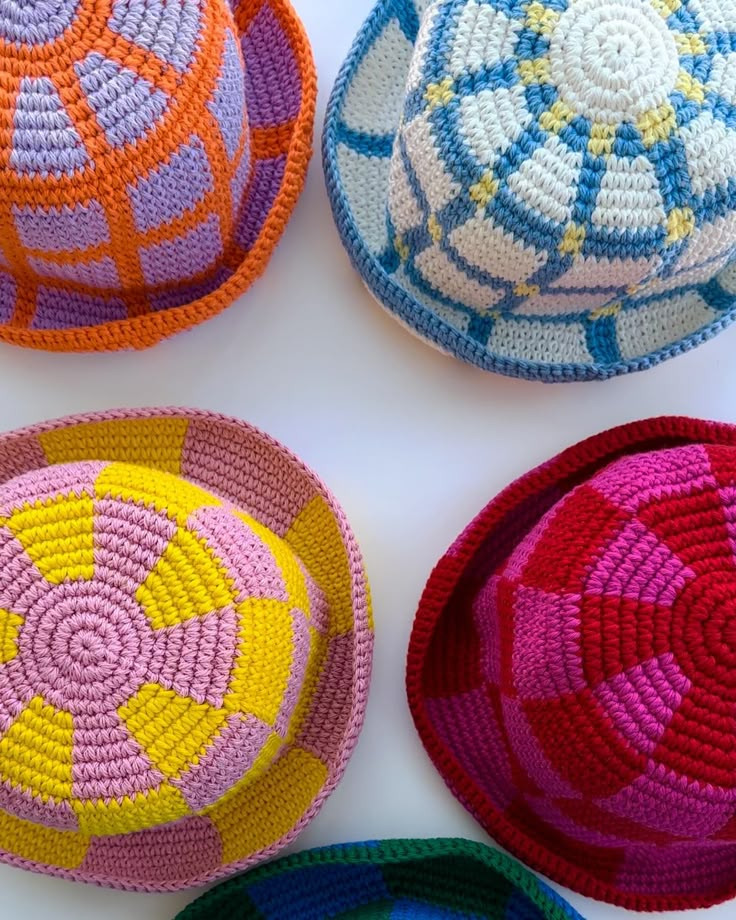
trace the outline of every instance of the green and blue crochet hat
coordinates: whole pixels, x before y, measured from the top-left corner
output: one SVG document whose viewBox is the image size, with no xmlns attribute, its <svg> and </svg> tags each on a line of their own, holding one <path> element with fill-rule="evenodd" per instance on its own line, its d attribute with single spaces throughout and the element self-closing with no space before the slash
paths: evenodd
<svg viewBox="0 0 736 920">
<path fill-rule="evenodd" d="M 177 920 L 222 920 L 226 917 L 241 920 L 322 920 L 328 918 L 390 920 L 417 918 L 430 920 L 583 920 L 573 908 L 520 864 L 500 852 L 484 845 L 460 839 L 399 840 L 341 845 L 312 850 L 281 859 L 215 887 L 179 914 Z"/>
<path fill-rule="evenodd" d="M 324 133 L 324 162 L 333 211 L 345 246 L 372 294 L 404 324 L 442 350 L 487 370 L 551 382 L 603 378 L 649 367 L 705 341 L 730 323 L 736 314 L 736 4 L 728 0 L 380 0 L 358 36 L 333 90 Z"/>
</svg>

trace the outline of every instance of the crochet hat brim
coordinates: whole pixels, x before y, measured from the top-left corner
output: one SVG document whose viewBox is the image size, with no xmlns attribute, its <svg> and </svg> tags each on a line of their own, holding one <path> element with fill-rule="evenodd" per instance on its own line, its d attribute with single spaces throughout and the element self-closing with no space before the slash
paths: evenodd
<svg viewBox="0 0 736 920">
<path fill-rule="evenodd" d="M 702 908 L 736 896 L 736 850 L 719 850 L 719 883 L 715 882 L 711 858 L 690 859 L 687 873 L 675 870 L 666 877 L 648 867 L 642 853 L 628 857 L 612 847 L 594 847 L 566 835 L 526 808 L 522 789 L 480 782 L 477 765 L 493 770 L 487 754 L 497 746 L 511 751 L 502 706 L 474 663 L 479 660 L 480 640 L 471 607 L 479 589 L 504 563 L 545 514 L 568 493 L 614 461 L 626 455 L 696 443 L 736 446 L 736 431 L 733 426 L 685 418 L 667 417 L 628 424 L 601 434 L 572 447 L 510 485 L 475 518 L 438 563 L 425 588 L 413 628 L 408 655 L 407 688 L 410 707 L 423 744 L 451 791 L 480 823 L 500 844 L 535 870 L 585 895 L 635 910 L 651 911 Z M 499 620 L 493 635 L 508 636 L 508 628 Z"/>
<path fill-rule="evenodd" d="M 391 157 L 400 122 L 407 78 L 423 13 L 429 0 L 379 0 L 358 36 L 337 79 L 327 111 L 323 141 L 323 155 L 327 186 L 337 227 L 352 262 L 375 298 L 407 327 L 444 352 L 489 371 L 547 382 L 599 379 L 644 369 L 695 347 L 725 328 L 736 316 L 736 265 L 732 264 L 707 284 L 685 286 L 650 296 L 632 296 L 614 309 L 540 316 L 512 314 L 479 313 L 441 294 L 397 254 L 390 240 L 386 221 Z"/>
<path fill-rule="evenodd" d="M 577 912 L 547 886 L 511 858 L 487 846 L 462 839 L 396 840 L 340 845 L 308 851 L 288 857 L 220 885 L 194 902 L 180 914 L 176 920 L 206 920 L 228 916 L 266 920 L 292 920 L 296 918 L 421 916 L 425 910 L 428 915 L 442 917 L 534 918 L 538 920 L 581 920 Z"/>
<path fill-rule="evenodd" d="M 147 348 L 172 335 L 206 321 L 232 304 L 264 271 L 302 191 L 311 154 L 316 96 L 316 76 L 310 44 L 302 25 L 288 0 L 231 0 L 237 32 L 248 51 L 245 79 L 245 93 L 251 128 L 251 172 L 239 220 L 242 231 L 227 250 L 223 263 L 213 282 L 192 284 L 189 290 L 176 295 L 178 304 L 98 325 L 83 325 L 60 329 L 33 328 L 17 309 L 15 319 L 0 325 L 0 340 L 17 345 L 52 351 L 86 352 Z"/>
<path fill-rule="evenodd" d="M 164 826 L 120 835 L 96 836 L 37 825 L 0 810 L 0 862 L 78 881 L 141 891 L 169 891 L 204 884 L 269 857 L 293 840 L 319 809 L 341 777 L 357 739 L 366 705 L 372 653 L 372 626 L 368 589 L 360 552 L 341 508 L 315 475 L 278 442 L 243 422 L 196 410 L 151 409 L 72 417 L 0 436 L 0 482 L 55 464 L 97 460 L 133 463 L 181 476 L 241 509 L 285 541 L 325 596 L 329 613 L 326 641 L 315 649 L 317 668 L 303 691 L 294 728 L 275 761 L 249 784 L 238 788 L 202 812 Z"/>
</svg>

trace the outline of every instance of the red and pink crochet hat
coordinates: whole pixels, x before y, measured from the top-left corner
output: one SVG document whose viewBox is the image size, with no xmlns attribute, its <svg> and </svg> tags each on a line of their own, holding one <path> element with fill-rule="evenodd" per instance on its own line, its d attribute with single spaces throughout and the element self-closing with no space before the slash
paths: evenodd
<svg viewBox="0 0 736 920">
<path fill-rule="evenodd" d="M 584 894 L 637 910 L 703 908 L 736 895 L 736 426 L 681 418 L 661 418 L 622 426 L 576 445 L 515 482 L 479 514 L 436 566 L 421 601 L 410 644 L 407 683 L 410 706 L 423 743 L 451 790 L 494 838 L 537 871 Z"/>
<path fill-rule="evenodd" d="M 368 590 L 360 553 L 342 510 L 318 479 L 284 447 L 245 423 L 208 413 L 175 409 L 127 411 L 66 419 L 0 436 L 0 862 L 85 882 L 135 890 L 164 891 L 204 884 L 270 857 L 297 836 L 341 778 L 363 722 L 370 673 L 372 636 Z"/>
</svg>

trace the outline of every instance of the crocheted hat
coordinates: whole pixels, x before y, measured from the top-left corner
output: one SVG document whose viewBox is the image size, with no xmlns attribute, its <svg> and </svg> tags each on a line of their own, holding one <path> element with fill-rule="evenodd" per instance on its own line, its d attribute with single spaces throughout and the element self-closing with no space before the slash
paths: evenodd
<svg viewBox="0 0 736 920">
<path fill-rule="evenodd" d="M 454 794 L 503 846 L 546 875 L 589 896 L 645 911 L 706 907 L 736 894 L 736 426 L 678 418 L 633 423 L 587 440 L 521 478 L 484 509 L 441 560 L 426 587 L 412 635 L 407 680 L 410 705 L 423 743 Z"/>
<path fill-rule="evenodd" d="M 548 887 L 511 858 L 484 845 L 460 839 L 398 840 L 341 845 L 308 851 L 272 863 L 214 888 L 179 914 L 177 920 L 221 920 L 224 916 L 258 920 L 322 920 L 326 918 L 441 918 L 505 920 L 582 920 L 576 911 Z"/>
<path fill-rule="evenodd" d="M 736 13 L 730 0 L 380 0 L 357 39 L 337 81 L 327 115 L 324 142 L 325 169 L 336 222 L 352 261 L 377 299 L 411 329 L 441 349 L 487 370 L 552 382 L 603 377 L 644 368 L 686 350 L 718 332 L 736 316 Z"/>
<path fill-rule="evenodd" d="M 342 511 L 316 477 L 282 446 L 244 423 L 207 413 L 183 410 L 134 410 L 60 420 L 0 437 L 0 861 L 66 878 L 128 889 L 162 891 L 202 884 L 270 856 L 296 837 L 340 779 L 362 724 L 370 674 L 372 636 L 367 588 L 360 553 Z"/>
<path fill-rule="evenodd" d="M 264 269 L 301 191 L 311 150 L 316 85 L 310 47 L 288 0 L 232 0 L 232 9 L 226 0 L 36 0 L 2 5 L 0 19 L 0 341 L 52 350 L 86 351 L 145 347 L 216 314 L 235 300 Z"/>
</svg>

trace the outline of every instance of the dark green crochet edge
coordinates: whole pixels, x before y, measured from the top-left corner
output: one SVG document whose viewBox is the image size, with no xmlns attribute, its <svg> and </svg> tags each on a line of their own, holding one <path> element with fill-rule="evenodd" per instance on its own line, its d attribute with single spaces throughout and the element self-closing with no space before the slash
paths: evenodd
<svg viewBox="0 0 736 920">
<path fill-rule="evenodd" d="M 195 901 L 176 916 L 175 920 L 199 920 L 237 915 L 224 913 L 229 908 L 240 907 L 237 917 L 247 920 L 257 920 L 263 916 L 247 898 L 248 890 L 253 885 L 280 876 L 284 878 L 284 884 L 288 884 L 288 875 L 296 870 L 341 865 L 371 865 L 380 867 L 448 857 L 459 857 L 474 861 L 480 870 L 485 869 L 491 870 L 525 894 L 534 905 L 540 909 L 546 920 L 582 920 L 579 914 L 559 896 L 520 863 L 500 851 L 479 843 L 457 838 L 424 839 L 402 839 L 337 845 L 310 850 L 282 858 L 218 885 Z"/>
</svg>

